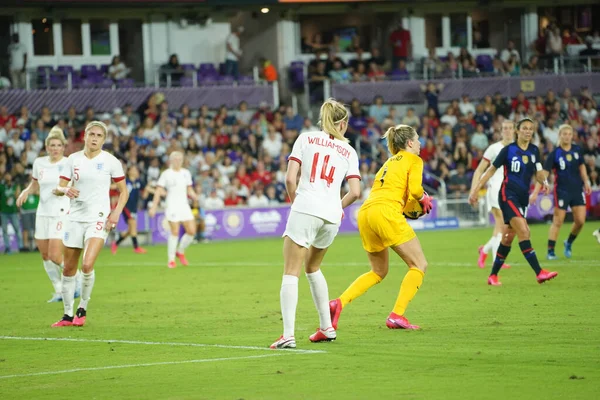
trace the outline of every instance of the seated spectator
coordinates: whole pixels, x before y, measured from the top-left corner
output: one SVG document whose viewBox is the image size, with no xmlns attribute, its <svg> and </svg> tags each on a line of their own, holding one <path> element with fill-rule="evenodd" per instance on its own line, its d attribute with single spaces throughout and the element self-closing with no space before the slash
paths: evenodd
<svg viewBox="0 0 600 400">
<path fill-rule="evenodd" d="M 385 70 L 387 62 L 384 56 L 381 55 L 379 48 L 375 47 L 371 49 L 371 57 L 367 62 L 368 66 L 372 63 L 376 63 L 380 70 Z"/>
<path fill-rule="evenodd" d="M 389 108 L 389 112 L 388 114 L 382 123 L 382 128 L 385 132 L 389 127 L 398 125 L 402 122 L 402 118 L 398 115 L 398 111 L 395 107 L 391 107 Z"/>
<path fill-rule="evenodd" d="M 364 51 L 361 49 L 357 49 L 356 54 L 356 58 L 355 58 L 351 60 L 350 59 L 349 66 L 352 71 L 356 71 L 357 70 L 359 65 L 362 64 L 364 65 L 368 60 L 363 59 L 364 55 Z"/>
<path fill-rule="evenodd" d="M 598 117 L 598 112 L 597 110 L 593 108 L 593 101 L 589 100 L 588 99 L 585 103 L 585 108 L 581 111 L 581 115 L 582 121 L 590 125 L 592 125 L 596 124 L 596 121 Z"/>
<path fill-rule="evenodd" d="M 577 45 L 582 44 L 585 42 L 583 40 L 576 31 L 572 29 L 566 28 L 563 32 L 563 44 L 564 46 L 573 45 Z"/>
<path fill-rule="evenodd" d="M 212 188 L 208 197 L 204 199 L 204 208 L 207 210 L 212 210 L 221 209 L 225 207 L 225 205 L 224 200 L 217 196 L 217 191 L 214 187 L 213 190 Z"/>
<path fill-rule="evenodd" d="M 302 128 L 300 133 L 316 131 L 320 129 L 319 128 L 313 125 L 313 124 L 310 118 L 305 118 L 304 121 Z"/>
<path fill-rule="evenodd" d="M 277 191 L 275 186 L 273 185 L 269 185 L 266 190 L 266 196 L 268 200 L 268 206 L 276 206 L 280 204 L 281 204 L 279 197 L 277 195 Z"/>
<path fill-rule="evenodd" d="M 411 126 L 416 129 L 420 127 L 421 123 L 419 118 L 415 113 L 413 108 L 412 107 L 407 109 L 407 113 L 405 117 L 402 120 L 402 124 L 403 124 Z"/>
<path fill-rule="evenodd" d="M 114 80 L 118 80 L 126 78 L 129 75 L 130 69 L 126 67 L 126 65 L 121 61 L 119 56 L 115 55 L 112 60 L 110 66 L 108 70 L 109 77 Z"/>
<path fill-rule="evenodd" d="M 452 76 L 456 76 L 458 71 L 459 65 L 453 53 L 448 51 L 447 55 L 447 59 L 445 65 L 445 70 L 451 72 Z"/>
<path fill-rule="evenodd" d="M 600 50 L 593 47 L 594 43 L 593 42 L 593 38 L 589 37 L 586 40 L 585 45 L 586 43 L 586 48 L 580 51 L 579 56 L 583 58 L 580 60 L 582 64 L 587 65 L 588 63 L 588 57 L 598 57 L 600 54 Z M 598 60 L 593 60 L 592 63 L 593 66 L 598 66 Z"/>
<path fill-rule="evenodd" d="M 385 80 L 385 73 L 376 62 L 372 62 L 370 63 L 369 64 L 369 70 L 367 75 L 370 81 L 380 81 Z"/>
<path fill-rule="evenodd" d="M 235 188 L 236 187 L 229 187 L 226 192 L 227 192 L 226 196 L 224 200 L 224 206 L 229 207 L 234 207 L 243 204 L 243 198 L 239 197 Z"/>
<path fill-rule="evenodd" d="M 477 126 L 474 134 L 472 135 L 470 143 L 471 147 L 476 150 L 478 149 L 482 151 L 485 151 L 489 144 L 488 138 L 484 131 L 484 128 L 482 124 L 477 124 Z"/>
<path fill-rule="evenodd" d="M 259 184 L 254 191 L 252 195 L 248 198 L 247 205 L 250 207 L 258 208 L 259 207 L 268 207 L 269 203 L 269 199 L 265 196 L 263 186 Z"/>
<path fill-rule="evenodd" d="M 478 71 L 474 65 L 466 59 L 462 62 L 462 76 L 465 78 L 471 78 L 477 76 Z"/>
<path fill-rule="evenodd" d="M 372 104 L 369 109 L 369 116 L 375 120 L 379 124 L 381 124 L 389 114 L 389 107 L 383 104 L 383 96 L 375 96 Z"/>
<path fill-rule="evenodd" d="M 463 94 L 461 102 L 459 104 L 459 108 L 460 112 L 462 115 L 466 115 L 470 112 L 475 113 L 475 108 L 474 104 L 470 101 L 469 97 L 467 94 Z"/>
<path fill-rule="evenodd" d="M 164 80 L 167 81 L 167 76 L 170 76 L 171 84 L 176 86 L 179 85 L 179 82 L 184 73 L 183 69 L 179 62 L 177 54 L 172 54 L 170 57 L 168 62 L 161 67 L 162 75 Z"/>
<path fill-rule="evenodd" d="M 15 115 L 9 113 L 8 109 L 9 108 L 3 105 L 1 106 L 0 107 L 0 126 L 5 127 L 7 123 L 10 123 L 10 129 L 12 129 L 16 127 L 16 125 L 17 119 Z M 49 109 L 47 107 L 43 107 L 42 110 L 43 114 L 46 115 L 49 113 Z M 43 111 L 47 111 L 47 113 L 45 112 Z"/>
<path fill-rule="evenodd" d="M 293 130 L 299 132 L 302 128 L 304 120 L 300 115 L 294 113 L 294 109 L 290 106 L 286 106 L 285 116 L 283 117 L 283 121 L 286 130 Z"/>
<path fill-rule="evenodd" d="M 420 157 L 421 157 L 426 164 L 428 162 L 435 157 L 436 151 L 435 144 L 433 140 L 429 138 L 429 139 L 426 140 L 426 144 L 421 149 Z"/>
<path fill-rule="evenodd" d="M 485 132 L 489 132 L 491 128 L 493 121 L 494 117 L 489 111 L 485 111 L 483 104 L 478 104 L 475 111 L 474 120 L 477 124 L 481 124 L 483 127 Z"/>
<path fill-rule="evenodd" d="M 353 35 L 351 41 L 350 45 L 347 47 L 346 51 L 349 52 L 357 52 L 362 51 L 361 37 L 358 35 Z"/>
<path fill-rule="evenodd" d="M 506 69 L 509 75 L 512 76 L 520 76 L 520 64 L 516 56 L 514 55 L 515 54 L 511 55 L 507 63 L 506 64 Z"/>
<path fill-rule="evenodd" d="M 463 129 L 463 132 L 459 134 L 460 138 L 457 138 L 457 141 L 453 155 L 453 161 L 457 164 L 463 164 L 463 166 L 470 166 L 472 163 L 472 155 L 468 150 L 467 146 L 465 142 L 459 139 L 461 138 L 466 139 L 466 135 Z"/>
<path fill-rule="evenodd" d="M 240 125 L 246 126 L 250 125 L 251 120 L 254 113 L 252 111 L 248 110 L 248 106 L 245 100 L 239 103 L 238 109 L 235 114 L 237 121 Z"/>
<path fill-rule="evenodd" d="M 456 116 L 454 112 L 454 108 L 452 107 L 448 107 L 445 114 L 440 118 L 440 122 L 443 124 L 449 124 L 451 128 L 455 126 L 456 125 L 458 121 Z"/>
<path fill-rule="evenodd" d="M 440 76 L 444 72 L 445 68 L 445 64 L 437 57 L 436 53 L 435 48 L 429 48 L 429 56 L 424 59 L 424 63 L 426 67 L 429 71 L 432 77 Z"/>
<path fill-rule="evenodd" d="M 473 70 L 476 68 L 476 64 L 475 60 L 465 47 L 461 47 L 458 59 L 458 62 L 463 65 L 463 69 Z"/>
<path fill-rule="evenodd" d="M 539 68 L 538 63 L 539 59 L 537 55 L 533 55 L 529 58 L 529 62 L 522 67 L 523 74 L 526 75 L 534 75 L 539 72 Z"/>
<path fill-rule="evenodd" d="M 506 48 L 502 50 L 500 54 L 500 58 L 504 63 L 508 64 L 509 60 L 511 56 L 515 56 L 516 60 L 519 64 L 521 60 L 520 55 L 517 49 L 513 40 L 508 40 Z"/>
<path fill-rule="evenodd" d="M 498 57 L 494 57 L 492 64 L 493 68 L 492 73 L 496 76 L 503 76 L 507 74 L 507 72 L 504 64 L 500 58 Z"/>
<path fill-rule="evenodd" d="M 352 75 L 352 78 L 353 82 L 365 82 L 369 80 L 369 78 L 366 73 L 366 68 L 364 63 L 358 63 Z"/>
<path fill-rule="evenodd" d="M 406 62 L 403 60 L 399 60 L 397 65 L 390 73 L 390 78 L 394 80 L 408 80 L 410 79 L 410 75 L 406 67 Z"/>
<path fill-rule="evenodd" d="M 262 147 L 267 154 L 274 158 L 278 157 L 280 155 L 282 148 L 282 137 L 280 133 L 276 131 L 273 125 L 268 125 L 268 132 L 267 136 L 263 140 Z"/>
<path fill-rule="evenodd" d="M 329 49 L 329 45 L 323 42 L 321 33 L 315 33 L 313 36 L 312 41 L 308 43 L 308 45 L 311 49 L 312 51 L 317 52 L 323 50 Z"/>
<path fill-rule="evenodd" d="M 309 90 L 311 97 L 314 101 L 317 99 L 323 99 L 323 82 L 329 77 L 326 73 L 326 63 L 321 61 L 317 63 L 317 65 L 314 71 L 310 72 L 308 77 L 309 83 Z"/>
</svg>

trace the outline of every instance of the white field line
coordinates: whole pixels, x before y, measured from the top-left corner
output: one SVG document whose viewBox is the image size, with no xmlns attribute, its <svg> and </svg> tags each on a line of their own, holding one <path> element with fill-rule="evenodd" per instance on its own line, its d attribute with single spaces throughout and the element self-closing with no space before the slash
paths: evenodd
<svg viewBox="0 0 600 400">
<path fill-rule="evenodd" d="M 203 363 L 223 361 L 254 359 L 280 356 L 285 355 L 281 352 L 277 353 L 249 356 L 218 358 L 201 359 L 178 361 L 165 362 L 145 363 L 107 366 L 101 367 L 81 368 L 53 371 L 49 371 L 25 374 L 1 375 L 0 379 L 41 376 L 46 375 L 55 375 L 86 371 L 93 371 L 117 369 L 158 366 L 197 363 Z"/>
<path fill-rule="evenodd" d="M 7 336 L 0 336 L 0 340 L 42 341 L 59 341 L 72 342 L 95 343 L 118 344 L 148 345 L 167 346 L 197 347 L 212 348 L 233 349 L 254 350 L 274 352 L 296 353 L 297 354 L 311 354 L 326 353 L 326 351 L 320 350 L 286 349 L 270 349 L 266 347 L 229 345 L 176 342 L 157 342 L 145 341 L 98 339 L 70 338 L 53 338 L 31 337 Z"/>
</svg>

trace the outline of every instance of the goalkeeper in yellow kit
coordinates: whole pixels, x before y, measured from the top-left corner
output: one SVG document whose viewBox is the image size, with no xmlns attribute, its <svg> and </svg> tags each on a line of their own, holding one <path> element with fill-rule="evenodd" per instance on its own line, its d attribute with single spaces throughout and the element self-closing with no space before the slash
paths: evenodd
<svg viewBox="0 0 600 400">
<path fill-rule="evenodd" d="M 371 270 L 357 278 L 340 297 L 329 302 L 333 328 L 337 328 L 338 319 L 343 308 L 370 288 L 383 280 L 388 273 L 389 265 L 388 248 L 392 248 L 404 261 L 409 269 L 402 282 L 396 303 L 386 322 L 387 327 L 393 329 L 419 329 L 417 325 L 411 325 L 404 315 L 408 304 L 416 294 L 422 283 L 427 265 L 419 240 L 403 214 L 403 210 L 409 197 L 413 197 L 421 203 L 424 213 L 430 213 L 432 206 L 431 199 L 422 188 L 423 162 L 419 156 L 420 144 L 418 135 L 412 127 L 405 125 L 398 125 L 389 129 L 384 136 L 387 140 L 388 148 L 393 156 L 388 159 L 378 172 L 368 198 L 358 212 L 358 226 L 363 246 L 367 253 L 371 266 Z"/>
</svg>

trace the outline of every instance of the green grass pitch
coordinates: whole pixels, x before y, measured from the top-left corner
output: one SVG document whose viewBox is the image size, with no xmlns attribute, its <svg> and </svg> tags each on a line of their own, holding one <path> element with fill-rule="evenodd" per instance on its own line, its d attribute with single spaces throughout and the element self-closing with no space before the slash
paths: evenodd
<svg viewBox="0 0 600 400">
<path fill-rule="evenodd" d="M 515 244 L 507 261 L 514 267 L 501 273 L 502 288 L 486 286 L 487 269 L 476 268 L 477 247 L 490 237 L 491 229 L 469 229 L 418 233 L 430 265 L 423 286 L 409 307 L 406 317 L 423 328 L 415 332 L 389 330 L 383 324 L 393 305 L 406 268 L 394 254 L 388 278 L 343 310 L 336 342 L 313 344 L 307 338 L 319 325 L 306 279 L 301 276 L 296 331 L 298 351 L 274 351 L 266 349 L 282 332 L 278 297 L 282 272 L 282 239 L 224 242 L 194 245 L 187 251 L 191 266 L 167 270 L 165 246 L 150 247 L 147 255 L 135 255 L 130 248 L 122 248 L 115 257 L 106 249 L 96 264 L 96 283 L 89 309 L 85 328 L 49 328 L 62 314 L 62 304 L 45 304 L 52 291 L 38 254 L 0 256 L 0 399 L 92 398 L 99 399 L 377 399 L 597 399 L 600 395 L 600 246 L 591 234 L 600 224 L 590 222 L 574 244 L 572 260 L 544 261 L 548 225 L 532 226 L 533 243 L 544 268 L 559 271 L 559 278 L 540 286 Z M 332 298 L 337 296 L 360 274 L 368 270 L 367 260 L 357 235 L 338 236 L 326 257 L 323 268 Z M 565 225 L 556 252 L 562 256 L 562 242 L 569 231 Z"/>
</svg>

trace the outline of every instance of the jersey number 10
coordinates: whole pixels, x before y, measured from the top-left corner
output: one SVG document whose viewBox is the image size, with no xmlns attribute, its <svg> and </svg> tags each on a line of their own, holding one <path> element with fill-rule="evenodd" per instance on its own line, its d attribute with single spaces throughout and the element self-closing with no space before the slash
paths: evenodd
<svg viewBox="0 0 600 400">
<path fill-rule="evenodd" d="M 515 160 L 511 161 L 511 171 L 517 173 L 521 172 L 520 171 L 520 167 L 521 165 L 519 161 Z"/>
<path fill-rule="evenodd" d="M 320 179 L 325 180 L 328 187 L 333 183 L 334 177 L 335 167 L 332 166 L 328 173 L 327 172 L 328 163 L 330 159 L 330 155 L 326 155 L 323 159 L 323 164 L 321 170 Z M 315 153 L 313 158 L 312 167 L 311 165 L 310 183 L 314 183 L 316 178 L 317 164 L 319 163 L 320 153 Z"/>
</svg>

